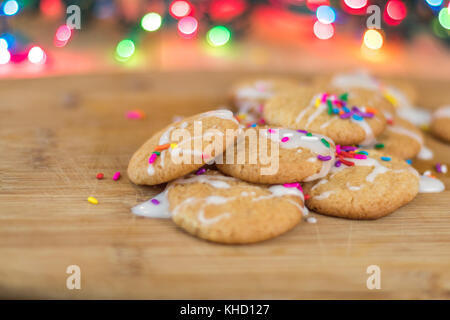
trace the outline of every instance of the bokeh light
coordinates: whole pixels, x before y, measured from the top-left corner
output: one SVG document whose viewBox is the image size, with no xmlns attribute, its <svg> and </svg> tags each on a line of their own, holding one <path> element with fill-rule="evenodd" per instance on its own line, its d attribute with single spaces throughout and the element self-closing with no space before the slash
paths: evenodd
<svg viewBox="0 0 450 320">
<path fill-rule="evenodd" d="M 57 40 L 62 41 L 68 41 L 70 38 L 72 34 L 72 32 L 70 28 L 66 25 L 61 25 L 57 30 L 55 36 Z"/>
<path fill-rule="evenodd" d="M 226 27 L 222 26 L 216 26 L 212 28 L 207 32 L 207 42 L 211 45 L 215 47 L 223 46 L 224 45 L 229 42 L 229 41 L 231 37 L 231 33 Z"/>
<path fill-rule="evenodd" d="M 321 6 L 317 9 L 316 14 L 317 18 L 321 23 L 325 24 L 329 24 L 334 22 L 336 18 L 336 14 L 334 9 L 329 6 Z"/>
<path fill-rule="evenodd" d="M 19 6 L 17 1 L 13 0 L 7 0 L 3 5 L 3 11 L 5 15 L 10 16 L 17 14 L 17 13 L 19 10 Z"/>
<path fill-rule="evenodd" d="M 133 55 L 135 51 L 135 45 L 133 41 L 129 39 L 125 39 L 121 41 L 117 44 L 116 51 L 117 56 L 121 59 L 127 59 Z"/>
<path fill-rule="evenodd" d="M 391 0 L 387 3 L 386 8 L 386 12 L 389 18 L 396 21 L 400 21 L 404 19 L 406 17 L 407 13 L 407 9 L 405 5 L 402 1 L 398 0 Z"/>
<path fill-rule="evenodd" d="M 443 1 L 444 0 L 426 0 L 426 1 L 430 6 L 434 6 L 436 7 L 442 5 Z"/>
<path fill-rule="evenodd" d="M 334 34 L 334 26 L 331 24 L 324 24 L 319 21 L 316 21 L 313 28 L 316 37 L 322 40 L 326 40 L 331 38 Z"/>
<path fill-rule="evenodd" d="M 185 38 L 190 38 L 194 37 L 197 31 L 198 27 L 198 20 L 193 17 L 188 16 L 181 19 L 178 23 L 178 30 L 180 35 Z"/>
<path fill-rule="evenodd" d="M 0 38 L 0 50 L 7 50 L 8 48 L 8 43 L 4 38 Z"/>
<path fill-rule="evenodd" d="M 344 0 L 344 4 L 348 6 L 349 8 L 354 9 L 360 9 L 364 7 L 368 4 L 368 1 L 366 0 Z"/>
<path fill-rule="evenodd" d="M 445 7 L 440 10 L 438 18 L 440 23 L 444 28 L 449 29 L 450 29 L 450 19 L 449 8 L 447 7 Z"/>
<path fill-rule="evenodd" d="M 55 18 L 62 17 L 65 11 L 65 9 L 63 5 L 61 0 L 41 0 L 39 4 L 40 8 L 41 11 L 44 16 L 51 18 Z"/>
<path fill-rule="evenodd" d="M 42 64 L 44 63 L 46 59 L 46 55 L 43 49 L 38 46 L 34 46 L 29 50 L 28 55 L 28 59 L 31 63 L 36 64 Z"/>
<path fill-rule="evenodd" d="M 179 19 L 187 16 L 191 13 L 192 9 L 191 4 L 187 1 L 181 0 L 177 0 L 171 3 L 169 10 L 170 14 L 175 18 Z"/>
<path fill-rule="evenodd" d="M 141 25 L 143 29 L 150 32 L 158 30 L 161 26 L 162 22 L 162 18 L 161 17 L 158 13 L 152 12 L 151 13 L 147 13 L 142 19 L 141 21 Z"/>
<path fill-rule="evenodd" d="M 373 50 L 377 50 L 381 48 L 383 44 L 383 37 L 379 31 L 375 29 L 370 29 L 365 32 L 363 40 L 365 46 Z"/>
<path fill-rule="evenodd" d="M 0 65 L 2 65 L 7 64 L 10 60 L 11 56 L 8 50 L 6 49 L 0 48 Z"/>
</svg>

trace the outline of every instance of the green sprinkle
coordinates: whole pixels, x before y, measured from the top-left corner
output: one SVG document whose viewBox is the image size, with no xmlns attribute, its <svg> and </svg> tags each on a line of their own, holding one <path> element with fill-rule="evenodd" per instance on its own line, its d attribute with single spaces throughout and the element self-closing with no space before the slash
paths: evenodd
<svg viewBox="0 0 450 320">
<path fill-rule="evenodd" d="M 347 102 L 348 98 L 348 93 L 344 93 L 340 95 L 339 98 L 339 99 Z"/>
<path fill-rule="evenodd" d="M 380 144 L 376 144 L 375 147 L 376 149 L 380 149 L 384 148 L 384 144 L 382 143 L 378 143 Z"/>
<path fill-rule="evenodd" d="M 154 151 L 151 153 L 156 154 L 159 156 L 161 153 L 158 151 Z"/>
<path fill-rule="evenodd" d="M 330 148 L 330 145 L 326 139 L 322 138 L 321 137 L 321 141 L 326 147 Z"/>
<path fill-rule="evenodd" d="M 312 133 L 309 132 L 305 135 L 308 136 L 312 136 Z"/>
<path fill-rule="evenodd" d="M 359 154 L 368 155 L 368 152 L 362 150 L 355 153 Z"/>
<path fill-rule="evenodd" d="M 328 110 L 328 114 L 331 115 L 333 114 L 333 109 L 332 102 L 329 100 L 327 100 Z"/>
</svg>

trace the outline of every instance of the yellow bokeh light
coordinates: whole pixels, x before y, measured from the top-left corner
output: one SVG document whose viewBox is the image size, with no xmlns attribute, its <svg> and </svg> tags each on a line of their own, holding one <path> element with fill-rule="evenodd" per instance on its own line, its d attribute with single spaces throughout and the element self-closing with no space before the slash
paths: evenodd
<svg viewBox="0 0 450 320">
<path fill-rule="evenodd" d="M 375 50 L 377 50 L 381 48 L 383 44 L 383 37 L 381 33 L 377 30 L 374 29 L 370 29 L 365 32 L 363 41 L 365 46 L 370 49 Z"/>
</svg>

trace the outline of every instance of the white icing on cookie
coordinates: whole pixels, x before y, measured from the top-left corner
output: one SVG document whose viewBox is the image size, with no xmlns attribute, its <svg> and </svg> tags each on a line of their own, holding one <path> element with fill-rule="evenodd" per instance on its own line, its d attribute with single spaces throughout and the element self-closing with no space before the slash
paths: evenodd
<svg viewBox="0 0 450 320">
<path fill-rule="evenodd" d="M 441 192 L 445 190 L 445 186 L 442 181 L 438 180 L 440 179 L 430 177 L 425 175 L 420 176 L 419 192 L 422 193 L 437 193 Z"/>
<path fill-rule="evenodd" d="M 418 155 L 417 154 L 417 158 L 424 160 L 428 160 L 432 159 L 434 155 L 433 151 L 424 145 L 422 145 L 422 147 Z"/>
<path fill-rule="evenodd" d="M 439 118 L 450 118 L 450 106 L 449 106 L 440 107 L 440 108 L 434 112 L 432 117 L 436 119 Z"/>
<path fill-rule="evenodd" d="M 350 88 L 362 88 L 372 90 L 379 90 L 380 86 L 377 80 L 371 77 L 368 73 L 359 71 L 361 72 L 350 73 L 344 74 L 338 74 L 334 76 L 331 82 L 331 85 L 336 87 L 345 89 Z"/>
<path fill-rule="evenodd" d="M 169 209 L 169 202 L 167 196 L 167 189 L 151 199 L 135 206 L 130 210 L 135 214 L 141 216 L 152 218 L 170 218 L 171 216 Z M 155 204 L 150 201 L 155 198 L 160 204 Z"/>
<path fill-rule="evenodd" d="M 312 181 L 323 177 L 328 174 L 334 162 L 335 156 L 335 149 L 324 145 L 321 139 L 324 139 L 331 145 L 335 143 L 328 137 L 322 135 L 316 134 L 312 136 L 308 136 L 304 133 L 288 129 L 269 129 L 261 131 L 265 136 L 273 141 L 278 142 L 282 148 L 291 149 L 297 149 L 301 148 L 309 150 L 316 155 L 329 156 L 332 158 L 327 161 L 322 161 L 322 166 L 320 171 L 306 178 L 304 181 Z M 280 137 L 287 137 L 290 139 L 282 143 Z M 306 160 L 309 162 L 316 162 L 317 157 Z M 274 135 L 268 130 L 276 130 L 278 134 Z"/>
<path fill-rule="evenodd" d="M 194 203 L 198 203 L 199 210 L 197 217 L 200 223 L 208 225 L 213 224 L 225 218 L 229 218 L 231 214 L 226 212 L 211 218 L 206 218 L 204 210 L 207 205 L 222 205 L 229 201 L 255 196 L 255 192 L 243 192 L 237 197 L 211 196 L 204 198 L 191 197 L 186 199 L 179 204 L 170 213 L 167 195 L 170 188 L 175 184 L 204 183 L 208 184 L 218 189 L 227 189 L 231 186 L 225 181 L 234 181 L 238 180 L 232 177 L 214 175 L 192 175 L 178 179 L 174 182 L 167 185 L 166 189 L 155 197 L 132 208 L 132 212 L 137 215 L 153 218 L 167 218 L 177 214 L 182 207 Z M 304 202 L 304 196 L 302 192 L 296 188 L 288 188 L 281 185 L 274 185 L 267 189 L 271 194 L 248 199 L 251 201 L 257 201 L 290 195 L 298 197 Z M 301 206 L 296 202 L 291 199 L 285 199 L 289 202 L 297 207 L 305 217 L 309 213 L 305 205 Z M 153 199 L 159 200 L 160 204 L 155 204 L 150 201 Z"/>
</svg>

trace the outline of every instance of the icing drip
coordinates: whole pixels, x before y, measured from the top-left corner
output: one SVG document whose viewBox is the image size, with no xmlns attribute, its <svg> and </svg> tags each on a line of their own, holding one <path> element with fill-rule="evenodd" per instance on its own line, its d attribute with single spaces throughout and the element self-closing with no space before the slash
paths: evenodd
<svg viewBox="0 0 450 320">
<path fill-rule="evenodd" d="M 352 118 L 351 117 L 351 121 L 356 124 L 360 126 L 364 131 L 365 133 L 365 137 L 364 141 L 361 142 L 362 145 L 366 145 L 373 144 L 375 140 L 373 132 L 371 127 L 370 126 L 365 120 L 359 121 Z"/>
<path fill-rule="evenodd" d="M 408 136 L 415 140 L 422 146 L 423 144 L 423 139 L 421 135 L 408 129 L 397 125 L 392 125 L 394 126 L 388 126 L 387 129 L 392 132 Z"/>
<path fill-rule="evenodd" d="M 238 90 L 236 94 L 238 100 L 239 99 L 268 99 L 272 97 L 273 93 L 271 89 L 272 87 L 272 83 L 267 81 L 256 81 L 253 86 L 244 87 Z"/>
<path fill-rule="evenodd" d="M 151 199 L 135 206 L 130 210 L 135 214 L 141 216 L 152 218 L 170 218 L 171 216 L 169 209 L 169 202 L 167 196 L 167 189 L 162 192 Z M 152 203 L 153 198 L 160 202 L 158 204 Z"/>
<path fill-rule="evenodd" d="M 445 186 L 441 180 L 424 175 L 421 175 L 423 176 L 420 176 L 419 191 L 421 193 L 436 193 L 441 192 L 445 190 Z"/>
<path fill-rule="evenodd" d="M 426 160 L 432 159 L 434 155 L 432 150 L 427 147 L 424 145 L 423 145 L 418 155 L 417 156 L 419 159 Z"/>
<path fill-rule="evenodd" d="M 318 200 L 327 199 L 330 195 L 335 193 L 335 191 L 328 191 L 324 192 L 317 196 L 314 196 L 314 199 Z"/>
<path fill-rule="evenodd" d="M 421 108 L 410 106 L 412 107 L 407 107 L 397 108 L 397 114 L 399 117 L 407 120 L 415 125 L 419 126 L 423 125 L 427 125 L 430 123 L 431 117 L 430 113 L 426 110 Z"/>
<path fill-rule="evenodd" d="M 183 206 L 199 202 L 198 220 L 203 224 L 210 225 L 215 223 L 225 218 L 229 218 L 231 214 L 226 212 L 211 218 L 206 218 L 204 210 L 207 205 L 221 205 L 231 201 L 241 199 L 247 197 L 254 197 L 256 192 L 243 192 L 237 197 L 211 196 L 203 198 L 190 197 L 183 201 L 170 212 L 169 207 L 169 202 L 167 196 L 168 191 L 172 184 L 169 184 L 164 191 L 153 198 L 132 208 L 132 212 L 137 215 L 153 218 L 169 218 L 173 215 L 176 215 Z M 174 183 L 183 184 L 193 183 L 197 182 L 209 184 L 215 188 L 222 189 L 227 189 L 231 186 L 225 181 L 236 181 L 237 179 L 231 177 L 203 175 L 195 176 L 191 175 L 184 178 L 177 179 Z M 268 188 L 271 194 L 249 199 L 251 201 L 257 201 L 277 197 L 281 197 L 289 195 L 298 196 L 304 203 L 304 196 L 302 192 L 296 188 L 287 188 L 281 185 L 275 185 Z M 290 199 L 284 199 L 297 207 L 305 217 L 308 213 L 307 208 Z M 152 203 L 152 200 L 157 200 L 159 204 Z"/>
<path fill-rule="evenodd" d="M 440 108 L 433 114 L 433 118 L 450 118 L 450 106 L 445 106 Z"/>
</svg>

